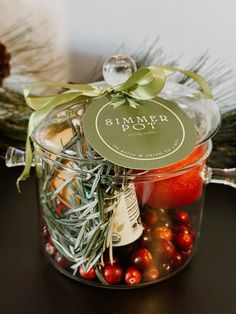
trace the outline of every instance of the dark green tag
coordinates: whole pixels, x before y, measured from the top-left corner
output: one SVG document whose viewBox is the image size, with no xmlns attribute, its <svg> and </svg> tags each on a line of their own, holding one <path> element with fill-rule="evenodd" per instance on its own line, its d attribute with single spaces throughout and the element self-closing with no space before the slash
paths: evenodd
<svg viewBox="0 0 236 314">
<path fill-rule="evenodd" d="M 94 100 L 89 106 L 84 116 L 83 124 L 85 136 L 94 149 L 103 157 L 116 164 L 127 168 L 148 170 L 165 166 L 181 160 L 189 154 L 195 146 L 196 142 L 196 132 L 193 124 L 191 120 L 178 106 L 175 102 L 162 99 L 158 97 L 151 100 L 134 101 L 139 105 L 135 108 L 131 106 L 128 101 L 118 106 L 107 95 Z"/>
</svg>

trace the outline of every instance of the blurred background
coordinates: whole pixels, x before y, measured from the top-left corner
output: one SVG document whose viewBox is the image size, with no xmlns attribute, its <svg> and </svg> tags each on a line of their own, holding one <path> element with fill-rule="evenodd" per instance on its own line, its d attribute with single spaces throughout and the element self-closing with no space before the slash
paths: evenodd
<svg viewBox="0 0 236 314">
<path fill-rule="evenodd" d="M 236 4 L 234 0 L 216 1 L 210 0 L 206 1 L 202 0 L 195 1 L 183 0 L 179 1 L 171 0 L 148 0 L 144 1 L 126 0 L 115 1 L 109 0 L 101 0 L 97 1 L 65 0 L 50 1 L 44 0 L 1 0 L 0 5 L 0 29 L 9 26 L 18 19 L 28 17 L 32 26 L 42 24 L 35 39 L 41 40 L 53 36 L 55 43 L 55 55 L 63 57 L 65 65 L 65 79 L 80 81 L 86 80 L 88 75 L 94 68 L 99 58 L 104 58 L 118 51 L 125 52 L 131 54 L 141 48 L 150 46 L 156 38 L 160 35 L 160 43 L 166 54 L 176 57 L 183 56 L 181 64 L 208 50 L 213 57 L 225 59 L 227 63 L 236 69 L 236 46 L 234 35 L 236 28 L 236 22 L 235 18 Z"/>
<path fill-rule="evenodd" d="M 222 116 L 222 125 L 220 130 L 213 140 L 214 147 L 211 161 L 212 166 L 235 166 L 236 160 L 236 45 L 234 37 L 236 26 L 235 12 L 236 4 L 235 0 L 216 1 L 210 0 L 206 1 L 202 0 L 195 1 L 185 0 L 177 1 L 171 0 L 121 1 L 103 0 L 97 1 L 85 0 L 59 0 L 55 1 L 39 0 L 0 0 L 0 149 L 4 150 L 10 145 L 24 147 L 29 117 L 32 111 L 28 108 L 22 95 L 24 87 L 30 83 L 48 80 L 83 83 L 92 82 L 102 79 L 101 67 L 105 59 L 112 54 L 119 53 L 131 55 L 137 63 L 138 67 L 152 65 L 160 63 L 174 65 L 199 73 L 207 79 L 212 89 L 215 101 L 219 106 Z M 179 75 L 173 80 L 192 87 L 192 81 Z"/>
</svg>

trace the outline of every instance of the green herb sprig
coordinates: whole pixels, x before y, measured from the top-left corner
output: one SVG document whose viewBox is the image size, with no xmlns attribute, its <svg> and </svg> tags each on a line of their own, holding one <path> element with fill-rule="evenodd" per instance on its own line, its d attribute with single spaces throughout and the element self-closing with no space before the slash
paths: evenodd
<svg viewBox="0 0 236 314">
<path fill-rule="evenodd" d="M 92 148 L 87 144 L 87 149 L 83 151 L 81 148 L 84 144 L 85 139 L 82 131 L 78 129 L 75 125 L 70 124 L 74 134 L 69 142 L 61 148 L 60 155 L 68 151 L 75 152 L 81 161 L 76 159 L 70 162 L 70 172 L 63 168 L 65 161 L 62 157 L 58 157 L 54 162 L 46 163 L 43 168 L 43 174 L 44 182 L 41 183 L 41 192 L 40 196 L 44 214 L 44 220 L 48 228 L 53 243 L 57 250 L 71 262 L 71 270 L 75 276 L 81 264 L 86 272 L 94 266 L 99 273 L 99 266 L 104 265 L 104 251 L 108 252 L 109 260 L 113 263 L 112 231 L 113 223 L 113 219 L 121 194 L 125 188 L 127 182 L 116 180 L 117 176 L 125 173 L 124 169 L 113 164 L 108 161 L 101 158 L 98 163 L 91 163 L 90 156 L 98 157 Z M 61 194 L 65 189 L 69 189 L 70 193 L 66 199 L 66 203 L 70 202 L 70 207 L 65 206 L 65 210 L 59 213 L 55 210 L 61 201 Z M 54 189 L 52 183 L 58 175 L 63 173 L 64 180 Z M 102 279 L 102 273 L 98 278 Z"/>
</svg>

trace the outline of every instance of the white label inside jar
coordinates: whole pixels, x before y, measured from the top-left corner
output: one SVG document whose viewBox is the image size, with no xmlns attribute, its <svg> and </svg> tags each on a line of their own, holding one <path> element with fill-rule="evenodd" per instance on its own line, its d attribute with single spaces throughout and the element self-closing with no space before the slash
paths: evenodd
<svg viewBox="0 0 236 314">
<path fill-rule="evenodd" d="M 116 210 L 113 222 L 112 239 L 113 246 L 117 247 L 129 244 L 137 240 L 141 235 L 143 231 L 143 227 L 141 221 L 140 212 L 134 185 L 130 184 L 120 197 L 119 203 Z"/>
</svg>

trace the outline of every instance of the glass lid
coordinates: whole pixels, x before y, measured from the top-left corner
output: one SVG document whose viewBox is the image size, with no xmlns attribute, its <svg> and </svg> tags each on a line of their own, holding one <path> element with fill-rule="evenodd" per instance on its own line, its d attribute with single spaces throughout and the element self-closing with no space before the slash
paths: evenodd
<svg viewBox="0 0 236 314">
<path fill-rule="evenodd" d="M 83 117 L 88 107 L 93 106 L 95 98 L 84 100 L 77 103 L 62 105 L 51 111 L 39 126 L 33 132 L 31 137 L 37 150 L 37 147 L 49 153 L 69 159 L 77 159 L 91 161 L 104 159 L 88 142 L 83 130 Z M 197 135 L 196 145 L 202 144 L 214 135 L 220 124 L 220 115 L 217 104 L 211 99 L 207 98 L 198 90 L 194 90 L 184 85 L 181 85 L 170 81 L 166 81 L 165 85 L 158 97 L 165 99 L 174 101 L 181 110 L 189 117 L 193 124 Z M 108 64 L 103 71 L 106 81 L 94 83 L 90 84 L 103 88 L 110 85 L 120 84 L 122 80 L 120 73 L 116 81 L 114 78 L 114 66 L 109 59 Z M 119 65 L 125 67 L 125 81 L 134 70 L 134 64 L 124 64 Z M 113 82 L 109 84 L 109 75 L 106 73 L 109 72 Z M 127 68 L 129 72 L 127 75 Z"/>
</svg>

